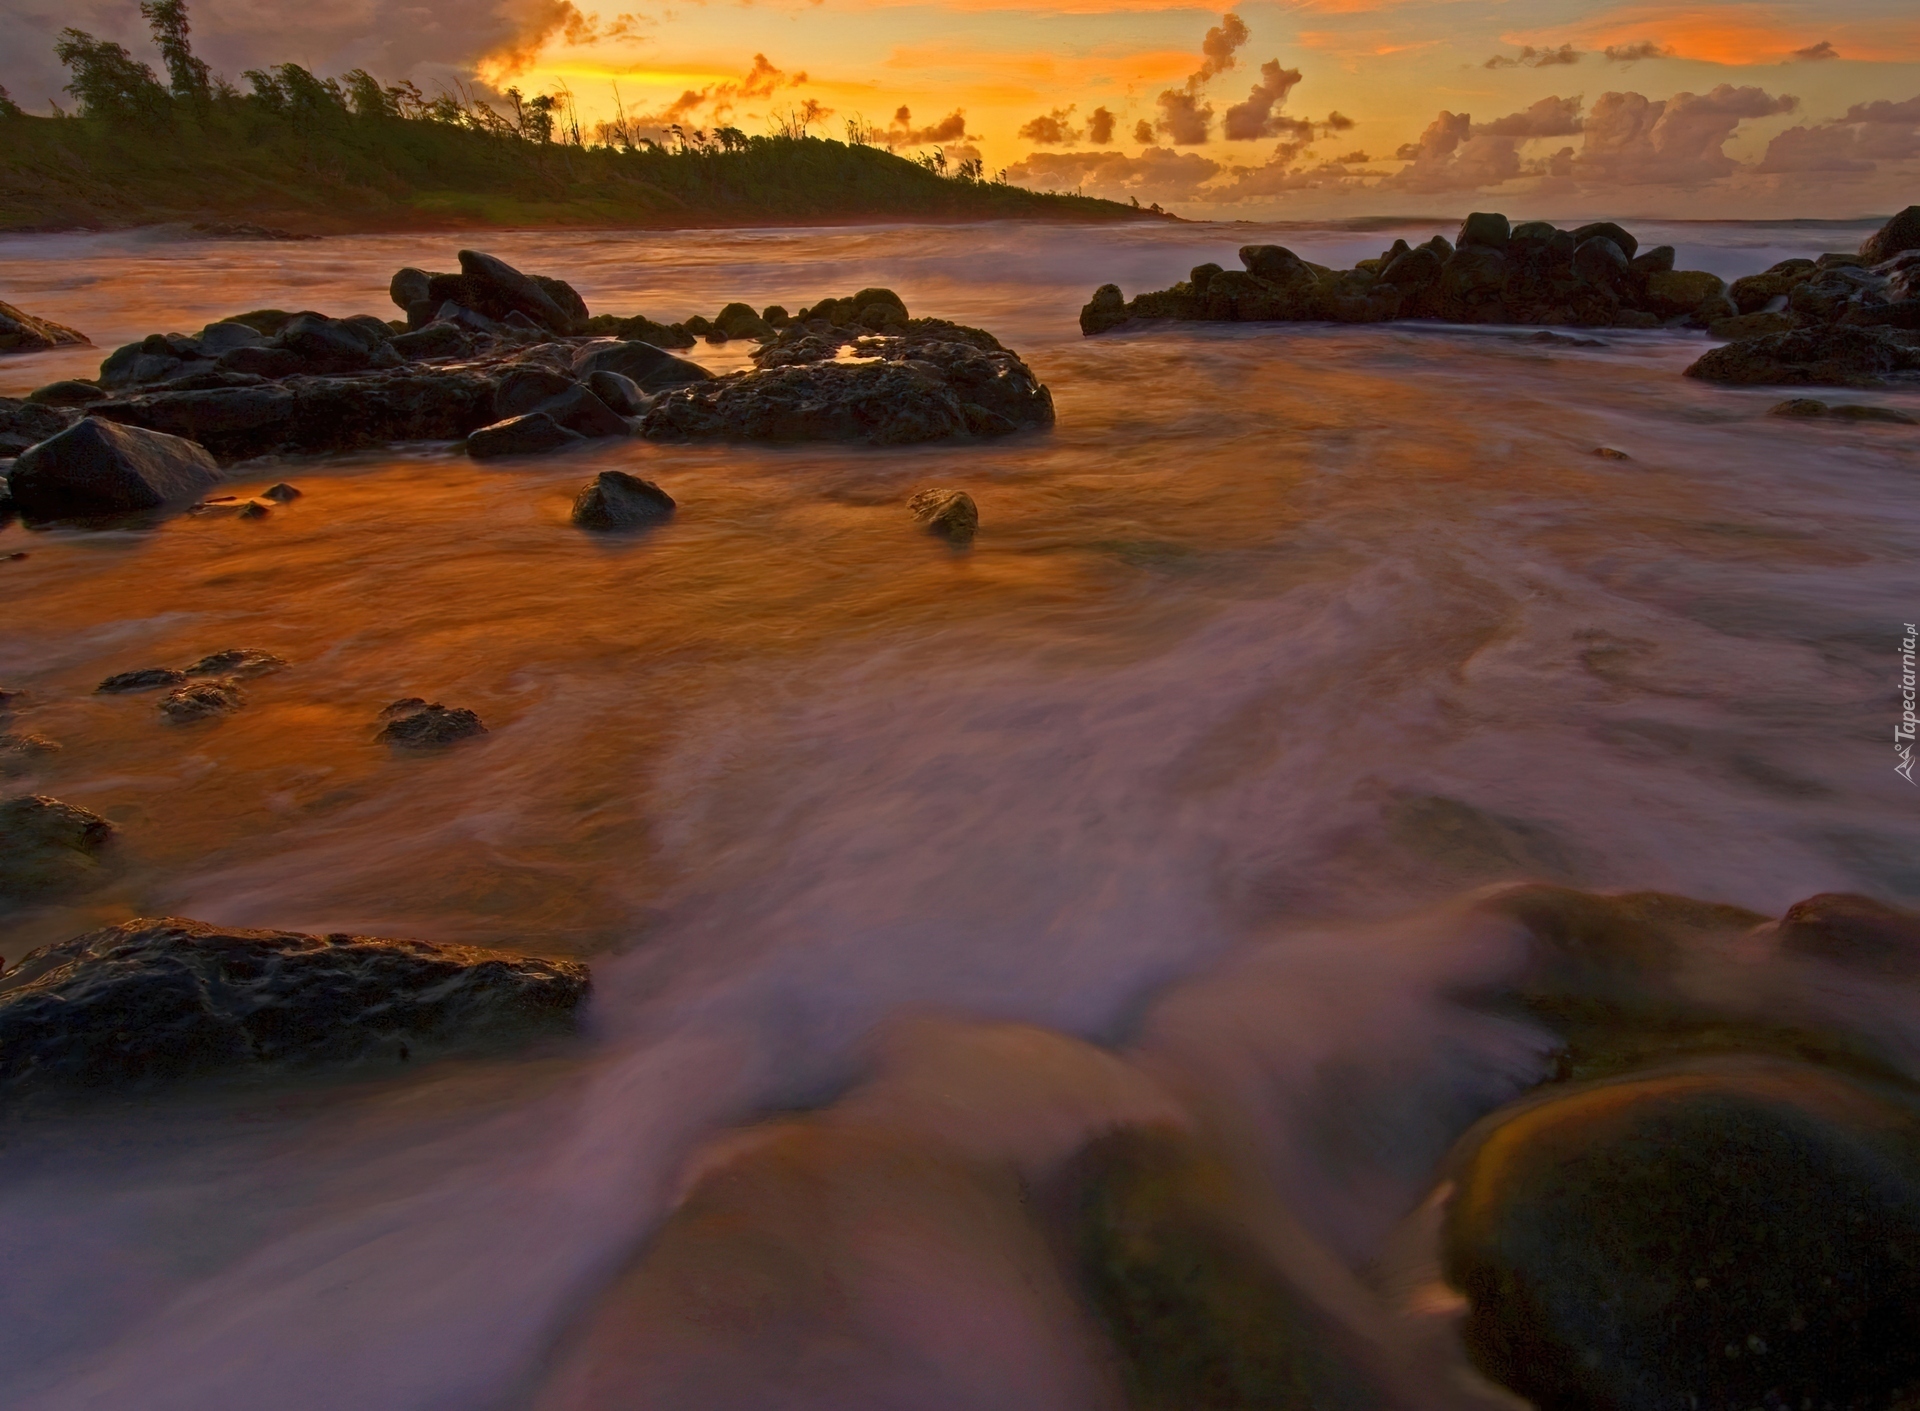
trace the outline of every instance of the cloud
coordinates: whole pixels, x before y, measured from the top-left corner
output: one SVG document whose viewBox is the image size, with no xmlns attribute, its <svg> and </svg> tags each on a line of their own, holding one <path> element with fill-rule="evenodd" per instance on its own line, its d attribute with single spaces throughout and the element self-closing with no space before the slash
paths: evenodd
<svg viewBox="0 0 1920 1411">
<path fill-rule="evenodd" d="M 1796 60 L 1807 61 L 1817 61 L 1840 58 L 1839 53 L 1829 41 L 1823 40 L 1815 44 L 1793 51 L 1791 57 Z"/>
<path fill-rule="evenodd" d="M 1111 142 L 1115 123 L 1115 114 L 1103 106 L 1095 108 L 1089 117 L 1086 139 L 1100 146 Z"/>
<path fill-rule="evenodd" d="M 1524 46 L 1515 57 L 1497 54 L 1485 61 L 1483 67 L 1489 69 L 1520 66 L 1534 68 L 1577 64 L 1583 55 L 1570 44 L 1562 44 L 1558 49 L 1537 49 L 1531 46 Z"/>
<path fill-rule="evenodd" d="M 1289 93 L 1302 79 L 1298 69 L 1282 69 L 1277 59 L 1262 64 L 1260 81 L 1254 85 L 1246 101 L 1230 106 L 1224 115 L 1223 134 L 1229 140 L 1251 140 L 1282 135 L 1299 127 L 1300 121 L 1277 115 L 1274 110 L 1284 104 Z"/>
<path fill-rule="evenodd" d="M 1143 118 L 1136 122 L 1134 130 L 1134 140 L 1147 145 L 1152 145 L 1155 136 L 1152 123 Z"/>
<path fill-rule="evenodd" d="M 1672 51 L 1650 40 L 1642 40 L 1626 44 L 1606 46 L 1601 52 L 1606 61 L 1630 65 L 1639 61 L 1670 56 Z"/>
<path fill-rule="evenodd" d="M 1407 160 L 1407 165 L 1381 181 L 1385 188 L 1421 192 L 1460 191 L 1498 185 L 1521 174 L 1522 166 L 1518 151 L 1520 137 L 1475 136 L 1470 114 L 1442 111 L 1425 130 L 1418 142 L 1401 146 L 1396 155 Z"/>
<path fill-rule="evenodd" d="M 1733 172 L 1738 164 L 1723 149 L 1741 121 L 1791 112 L 1799 103 L 1792 95 L 1773 96 L 1756 87 L 1737 87 L 1722 84 L 1703 96 L 1683 92 L 1663 101 L 1651 101 L 1641 94 L 1612 92 L 1601 95 L 1586 115 L 1576 171 L 1582 178 L 1620 185 L 1694 183 L 1717 179 Z"/>
<path fill-rule="evenodd" d="M 657 139 L 673 126 L 693 123 L 702 109 L 707 110 L 706 123 L 723 127 L 731 122 L 738 102 L 771 98 L 781 89 L 798 87 L 809 82 L 807 73 L 802 71 L 790 75 L 771 63 L 764 54 L 756 53 L 749 69 L 739 80 L 722 80 L 697 89 L 687 89 L 663 108 L 653 113 L 636 113 L 629 118 L 635 134 L 651 136 Z M 818 117 L 829 116 L 831 111 L 816 106 L 813 113 Z"/>
<path fill-rule="evenodd" d="M 1081 138 L 1081 132 L 1071 126 L 1069 120 L 1075 105 L 1070 105 L 1035 117 L 1018 129 L 1018 136 L 1039 145 L 1063 146 L 1076 144 Z M 1110 140 L 1111 120 L 1109 115 L 1107 136 L 1098 140 L 1103 141 Z"/>
<path fill-rule="evenodd" d="M 1160 93 L 1157 103 L 1161 111 L 1154 123 L 1154 130 L 1177 146 L 1204 144 L 1208 139 L 1214 108 L 1189 90 L 1168 90 Z"/>
<path fill-rule="evenodd" d="M 1203 61 L 1189 80 L 1189 87 L 1196 87 L 1236 65 L 1236 51 L 1246 43 L 1249 37 L 1248 28 L 1237 14 L 1229 12 L 1223 18 L 1221 25 L 1209 28 L 1202 42 Z"/>
<path fill-rule="evenodd" d="M 910 109 L 903 104 L 896 111 L 883 137 L 889 149 L 901 146 L 915 146 L 961 142 L 968 139 L 964 109 L 957 109 L 935 123 L 922 127 L 913 127 Z"/>
<path fill-rule="evenodd" d="M 1579 133 L 1582 129 L 1582 98 L 1576 96 L 1570 98 L 1548 97 L 1540 100 L 1525 110 L 1484 124 L 1473 124 L 1473 135 L 1516 138 L 1521 140 L 1567 136 Z"/>
<path fill-rule="evenodd" d="M 1038 189 L 1075 190 L 1116 200 L 1138 199 L 1144 204 L 1152 202 L 1186 201 L 1198 198 L 1202 187 L 1222 170 L 1221 164 L 1196 153 L 1178 153 L 1161 147 L 1150 147 L 1137 158 L 1114 152 L 1092 153 L 1035 153 L 1007 169 L 1011 182 Z"/>
<path fill-rule="evenodd" d="M 1855 174 L 1876 171 L 1882 161 L 1899 161 L 1920 157 L 1920 96 L 1900 103 L 1884 101 L 1854 105 L 1842 119 L 1812 126 L 1796 126 L 1775 135 L 1755 170 L 1770 174 Z"/>
</svg>

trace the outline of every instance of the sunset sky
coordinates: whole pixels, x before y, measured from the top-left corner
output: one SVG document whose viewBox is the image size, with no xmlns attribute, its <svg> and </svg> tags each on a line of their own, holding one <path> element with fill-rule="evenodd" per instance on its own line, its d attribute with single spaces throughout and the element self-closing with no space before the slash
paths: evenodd
<svg viewBox="0 0 1920 1411">
<path fill-rule="evenodd" d="M 1220 9 L 1172 7 L 1163 0 L 1078 0 L 1041 10 L 1022 0 L 612 0 L 254 0 L 201 0 L 192 6 L 196 44 L 222 73 L 291 58 L 327 74 L 362 65 L 388 81 L 410 76 L 427 88 L 459 76 L 541 92 L 566 84 L 588 121 L 610 115 L 616 100 L 653 123 L 766 131 L 769 115 L 812 101 L 831 113 L 818 130 L 839 137 L 857 116 L 907 154 L 942 146 L 950 157 L 975 154 L 1025 184 L 1163 204 L 1186 215 L 1236 219 L 1503 209 L 1541 215 L 1858 216 L 1920 202 L 1920 7 L 1907 0 L 1661 6 L 1548 0 L 1525 6 L 1454 0 L 1303 0 Z M 64 79 L 48 54 L 55 30 L 68 23 L 123 40 L 150 60 L 133 0 L 0 0 L 0 79 L 20 102 L 43 112 Z"/>
</svg>

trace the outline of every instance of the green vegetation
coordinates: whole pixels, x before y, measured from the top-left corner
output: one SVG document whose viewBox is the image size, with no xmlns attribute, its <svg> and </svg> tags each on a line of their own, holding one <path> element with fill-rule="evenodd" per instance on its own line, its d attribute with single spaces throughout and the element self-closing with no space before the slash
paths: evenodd
<svg viewBox="0 0 1920 1411">
<path fill-rule="evenodd" d="M 507 94 L 498 108 L 464 92 L 426 96 L 410 83 L 383 85 L 363 70 L 325 80 L 292 63 L 245 73 L 245 95 L 214 75 L 192 52 L 184 0 L 148 0 L 142 6 L 167 70 L 166 82 L 122 46 L 69 28 L 55 49 L 70 71 L 77 113 L 26 115 L 0 89 L 0 231 L 190 221 L 285 226 L 309 233 L 486 225 L 689 227 L 895 220 L 1055 219 L 1093 221 L 1137 218 L 1145 213 L 1116 203 L 1026 190 L 986 176 L 976 158 L 951 166 L 939 150 L 913 161 L 868 145 L 868 130 L 850 123 L 846 143 L 812 135 L 817 109 L 796 109 L 768 136 L 669 129 L 650 138 L 623 117 L 583 134 L 569 96 Z"/>
</svg>

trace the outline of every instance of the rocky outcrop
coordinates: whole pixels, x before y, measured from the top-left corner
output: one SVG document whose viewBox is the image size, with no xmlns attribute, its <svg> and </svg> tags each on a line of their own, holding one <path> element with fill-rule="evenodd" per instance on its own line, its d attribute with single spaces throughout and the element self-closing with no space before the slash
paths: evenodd
<svg viewBox="0 0 1920 1411">
<path fill-rule="evenodd" d="M 80 418 L 81 412 L 76 409 L 11 398 L 0 398 L 0 457 L 16 456 L 33 446 L 67 429 Z"/>
<path fill-rule="evenodd" d="M 427 702 L 422 698 L 413 697 L 394 702 L 382 711 L 383 727 L 378 737 L 389 744 L 407 747 L 432 747 L 445 745 L 486 733 L 486 728 L 476 713 L 468 709 Z"/>
<path fill-rule="evenodd" d="M 117 831 L 110 821 L 83 808 L 42 795 L 30 794 L 0 800 L 0 905 L 57 898 L 83 892 L 105 878 L 110 860 L 109 850 Z"/>
<path fill-rule="evenodd" d="M 201 1076 L 397 1060 L 451 1049 L 498 1043 L 544 1029 L 565 1029 L 589 989 L 589 974 L 583 965 L 468 947 L 340 934 L 322 935 L 218 927 L 188 919 L 134 920 L 32 952 L 0 982 L 0 1089 L 14 1097 L 144 1089 Z"/>
<path fill-rule="evenodd" d="M 580 527 L 598 530 L 625 530 L 647 527 L 670 518 L 676 507 L 675 502 L 665 491 L 651 482 L 621 471 L 608 471 L 600 474 L 578 494 L 572 508 L 571 521 Z"/>
<path fill-rule="evenodd" d="M 8 477 L 13 500 L 23 518 L 46 521 L 138 514 L 192 503 L 221 480 L 214 459 L 196 442 L 151 430 L 121 425 L 91 416 L 21 453 Z"/>
<path fill-rule="evenodd" d="M 1888 330 L 1848 325 L 1809 327 L 1747 339 L 1712 349 L 1686 369 L 1686 375 L 1704 381 L 1735 385 L 1817 385 L 1876 387 L 1903 373 L 1920 372 L 1920 339 L 1907 340 Z"/>
<path fill-rule="evenodd" d="M 969 543 L 977 532 L 979 520 L 977 508 L 971 496 L 964 491 L 934 487 L 917 493 L 908 500 L 908 510 L 929 532 L 955 543 Z"/>
<path fill-rule="evenodd" d="M 41 352 L 60 346 L 89 344 L 90 340 L 77 330 L 28 314 L 8 303 L 0 302 L 0 354 Z"/>
<path fill-rule="evenodd" d="M 1869 264 L 1879 264 L 1905 252 L 1920 250 L 1920 205 L 1911 205 L 1893 217 L 1877 232 L 1865 240 L 1860 248 L 1860 255 Z"/>
<path fill-rule="evenodd" d="M 1020 358 L 985 332 L 934 319 L 910 319 L 896 297 L 868 289 L 849 301 L 832 301 L 795 315 L 786 330 L 756 351 L 752 370 L 659 393 L 639 423 L 642 436 L 663 440 L 735 439 L 780 442 L 837 441 L 895 445 L 963 438 L 986 438 L 1051 427 L 1055 415 L 1050 394 Z"/>
<path fill-rule="evenodd" d="M 494 256 L 471 250 L 458 251 L 459 273 L 433 273 L 408 267 L 397 272 L 390 284 L 390 297 L 407 315 L 409 325 L 417 329 L 436 318 L 452 318 L 447 306 L 477 315 L 488 323 L 505 323 L 517 317 L 536 329 L 563 336 L 585 332 L 590 315 L 577 291 L 560 279 L 526 274 Z"/>
</svg>

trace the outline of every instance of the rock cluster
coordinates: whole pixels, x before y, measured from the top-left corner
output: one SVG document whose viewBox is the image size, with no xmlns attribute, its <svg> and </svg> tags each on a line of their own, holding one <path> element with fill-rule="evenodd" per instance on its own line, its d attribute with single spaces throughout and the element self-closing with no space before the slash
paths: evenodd
<svg viewBox="0 0 1920 1411">
<path fill-rule="evenodd" d="M 565 1028 L 589 989 L 588 971 L 579 963 L 407 940 L 228 928 L 180 919 L 144 919 L 93 932 L 31 953 L 0 982 L 0 1090 L 15 1098 L 100 1090 L 139 1090 L 204 1075 L 408 1058 L 415 1047 L 430 1052 L 497 1042 L 544 1028 Z"/>
<path fill-rule="evenodd" d="M 65 345 L 87 344 L 91 341 L 77 330 L 28 314 L 8 303 L 0 302 L 0 354 L 38 352 Z"/>
</svg>

